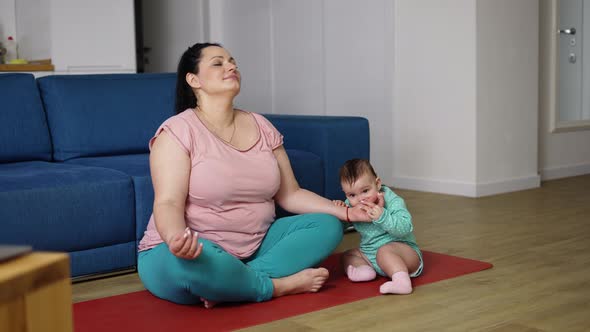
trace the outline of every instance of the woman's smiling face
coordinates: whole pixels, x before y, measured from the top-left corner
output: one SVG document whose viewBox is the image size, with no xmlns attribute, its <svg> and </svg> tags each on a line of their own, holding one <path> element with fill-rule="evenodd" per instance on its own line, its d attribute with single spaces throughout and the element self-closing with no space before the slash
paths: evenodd
<svg viewBox="0 0 590 332">
<path fill-rule="evenodd" d="M 232 91 L 239 92 L 240 88 L 241 78 L 240 72 L 238 71 L 236 61 L 223 47 L 211 46 L 203 49 L 201 59 L 199 63 L 198 78 L 199 88 L 208 93 L 213 94 L 217 92 Z"/>
</svg>

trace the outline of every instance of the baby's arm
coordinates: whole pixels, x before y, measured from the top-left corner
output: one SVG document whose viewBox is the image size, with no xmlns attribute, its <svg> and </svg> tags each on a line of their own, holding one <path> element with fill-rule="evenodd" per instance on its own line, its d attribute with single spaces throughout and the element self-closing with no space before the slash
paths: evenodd
<svg viewBox="0 0 590 332">
<path fill-rule="evenodd" d="M 373 223 L 379 226 L 386 231 L 394 236 L 401 237 L 411 233 L 413 230 L 412 218 L 410 213 L 407 209 L 404 200 L 400 197 L 394 194 L 387 198 L 382 213 L 379 219 L 373 221 Z"/>
</svg>

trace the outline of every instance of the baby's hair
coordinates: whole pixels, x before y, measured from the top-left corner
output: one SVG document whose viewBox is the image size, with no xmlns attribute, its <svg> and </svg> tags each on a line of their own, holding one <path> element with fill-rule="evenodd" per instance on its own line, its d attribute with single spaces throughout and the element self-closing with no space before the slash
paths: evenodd
<svg viewBox="0 0 590 332">
<path fill-rule="evenodd" d="M 370 174 L 377 178 L 376 173 L 373 168 L 369 161 L 365 159 L 352 159 L 345 162 L 343 166 L 340 169 L 340 181 L 352 184 L 358 180 L 362 175 L 366 174 Z"/>
</svg>

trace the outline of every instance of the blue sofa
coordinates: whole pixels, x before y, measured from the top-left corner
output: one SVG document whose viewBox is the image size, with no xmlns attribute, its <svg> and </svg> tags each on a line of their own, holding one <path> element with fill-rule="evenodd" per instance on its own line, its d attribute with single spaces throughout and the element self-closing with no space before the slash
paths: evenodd
<svg viewBox="0 0 590 332">
<path fill-rule="evenodd" d="M 72 277 L 77 277 L 136 268 L 136 246 L 142 236 L 152 211 L 153 190 L 150 176 L 148 142 L 160 124 L 173 114 L 175 74 L 160 74 L 127 74 L 50 76 L 36 79 L 31 74 L 0 74 L 0 203 L 0 244 L 30 244 L 36 250 L 68 252 L 71 258 Z M 268 119 L 285 135 L 284 144 L 300 185 L 330 199 L 341 198 L 337 169 L 346 160 L 354 157 L 369 158 L 369 127 L 366 119 L 358 117 L 269 115 Z"/>
</svg>

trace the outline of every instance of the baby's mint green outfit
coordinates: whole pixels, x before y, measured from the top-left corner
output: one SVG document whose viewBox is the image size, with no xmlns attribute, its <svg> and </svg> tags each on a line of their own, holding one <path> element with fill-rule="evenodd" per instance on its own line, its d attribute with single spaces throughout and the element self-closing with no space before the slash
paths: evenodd
<svg viewBox="0 0 590 332">
<path fill-rule="evenodd" d="M 370 223 L 366 222 L 354 222 L 352 223 L 356 231 L 361 235 L 360 250 L 367 258 L 371 262 L 372 266 L 379 275 L 388 277 L 378 265 L 376 258 L 377 250 L 382 246 L 388 243 L 395 242 L 405 243 L 415 250 L 420 259 L 420 265 L 418 269 L 409 276 L 416 277 L 422 272 L 423 266 L 422 254 L 417 244 L 413 231 L 412 217 L 406 207 L 404 200 L 386 186 L 382 186 L 380 191 L 384 192 L 384 209 L 380 218 Z M 349 200 L 344 201 L 349 206 Z"/>
</svg>

